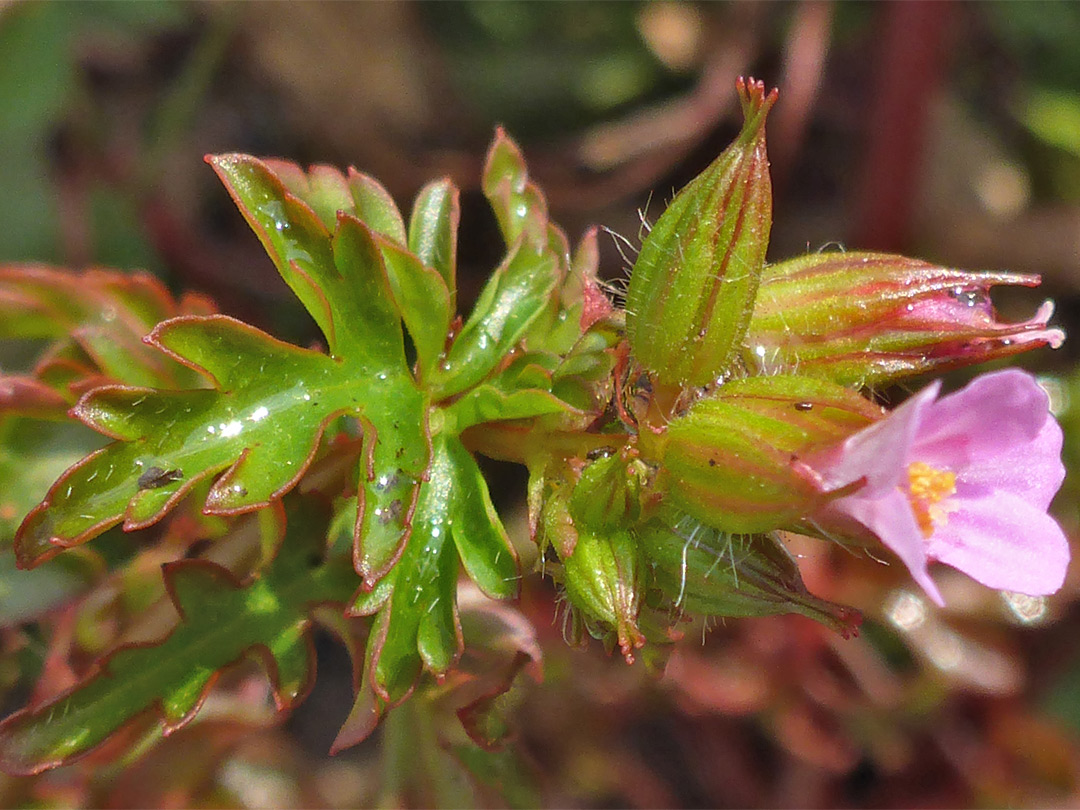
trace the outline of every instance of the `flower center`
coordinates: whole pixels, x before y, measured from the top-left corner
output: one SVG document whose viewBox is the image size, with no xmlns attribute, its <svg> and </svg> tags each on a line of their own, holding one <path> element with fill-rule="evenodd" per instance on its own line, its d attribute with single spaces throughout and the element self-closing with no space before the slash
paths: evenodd
<svg viewBox="0 0 1080 810">
<path fill-rule="evenodd" d="M 938 470 L 923 462 L 914 462 L 908 466 L 909 491 L 908 496 L 919 526 L 925 538 L 929 538 L 932 534 L 935 525 L 945 521 L 950 510 L 942 501 L 956 492 L 956 475 L 952 472 Z"/>
</svg>

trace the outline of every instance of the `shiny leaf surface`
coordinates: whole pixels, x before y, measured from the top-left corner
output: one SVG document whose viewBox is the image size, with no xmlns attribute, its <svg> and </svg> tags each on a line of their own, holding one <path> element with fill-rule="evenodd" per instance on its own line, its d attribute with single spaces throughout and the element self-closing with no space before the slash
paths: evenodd
<svg viewBox="0 0 1080 810">
<path fill-rule="evenodd" d="M 79 418 L 102 433 L 119 440 L 67 472 L 23 524 L 16 542 L 22 564 L 30 565 L 123 520 L 129 529 L 154 523 L 198 481 L 227 470 L 212 487 L 204 508 L 210 513 L 231 514 L 259 508 L 293 487 L 312 458 L 327 422 L 344 412 L 358 417 L 365 428 L 365 471 L 361 476 L 364 506 L 356 530 L 366 538 L 357 569 L 373 582 L 392 565 L 408 533 L 407 517 L 427 465 L 426 404 L 406 365 L 399 314 L 393 302 L 380 251 L 369 231 L 356 219 L 342 214 L 332 240 L 312 213 L 274 180 L 258 186 L 257 164 L 234 163 L 242 192 L 259 203 L 258 211 L 292 211 L 297 217 L 280 230 L 260 220 L 256 225 L 278 256 L 304 254 L 305 273 L 299 259 L 291 259 L 292 278 L 311 300 L 322 299 L 323 287 L 303 286 L 317 277 L 335 297 L 324 309 L 326 330 L 341 354 L 335 357 L 285 344 L 249 326 L 223 316 L 180 317 L 159 325 L 148 341 L 204 376 L 214 390 L 165 391 L 119 386 L 101 388 L 86 395 L 75 408 Z M 284 194 L 273 207 L 266 200 Z"/>
</svg>

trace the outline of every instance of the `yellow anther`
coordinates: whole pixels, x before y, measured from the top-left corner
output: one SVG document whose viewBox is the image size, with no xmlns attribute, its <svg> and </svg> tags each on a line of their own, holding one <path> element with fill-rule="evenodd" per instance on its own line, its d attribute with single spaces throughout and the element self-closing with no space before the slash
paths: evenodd
<svg viewBox="0 0 1080 810">
<path fill-rule="evenodd" d="M 952 472 L 938 470 L 923 462 L 914 462 L 908 466 L 909 499 L 918 523 L 924 537 L 928 538 L 932 535 L 935 524 L 944 522 L 949 511 L 948 505 L 940 503 L 956 492 L 956 475 Z"/>
</svg>

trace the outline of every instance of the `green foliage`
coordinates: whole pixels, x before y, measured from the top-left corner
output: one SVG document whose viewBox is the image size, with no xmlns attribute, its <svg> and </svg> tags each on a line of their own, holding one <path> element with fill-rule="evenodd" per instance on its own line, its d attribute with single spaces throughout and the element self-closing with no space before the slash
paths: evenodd
<svg viewBox="0 0 1080 810">
<path fill-rule="evenodd" d="M 763 84 L 739 82 L 745 124 L 738 138 L 703 172 L 676 195 L 642 243 L 626 295 L 627 338 L 636 358 L 658 382 L 700 386 L 710 384 L 730 371 L 731 359 L 743 340 L 753 307 L 764 263 L 772 219 L 772 193 L 766 153 L 765 120 L 777 94 L 766 95 Z"/>
<path fill-rule="evenodd" d="M 60 227 L 47 147 L 58 125 L 77 102 L 84 88 L 80 85 L 77 67 L 78 52 L 72 41 L 87 30 L 113 36 L 128 36 L 140 31 L 158 32 L 183 20 L 188 15 L 182 6 L 169 0 L 130 3 L 108 0 L 78 3 L 27 3 L 4 9 L 4 23 L 0 28 L 0 140 L 4 144 L 5 159 L 0 165 L 0 186 L 6 191 L 0 202 L 0 216 L 6 224 L 0 235 L 0 261 L 25 260 L 50 260 L 59 257 Z M 100 227 L 101 234 L 122 233 L 121 253 L 144 246 L 141 235 L 132 233 L 129 222 L 111 221 L 115 228 Z"/>
<path fill-rule="evenodd" d="M 249 650 L 261 661 L 273 682 L 278 709 L 289 708 L 307 692 L 313 672 L 313 654 L 307 634 L 310 608 L 324 602 L 343 602 L 355 584 L 347 554 L 338 553 L 323 560 L 318 519 L 304 506 L 296 506 L 288 516 L 288 530 L 272 563 L 257 577 L 243 585 L 224 567 L 202 560 L 181 561 L 166 566 L 163 577 L 179 618 L 175 628 L 158 642 L 122 646 L 100 662 L 96 673 L 62 697 L 13 716 L 0 727 L 0 764 L 11 773 L 31 773 L 63 763 L 94 748 L 122 728 L 137 724 L 148 713 L 167 730 L 183 725 L 197 711 L 222 668 L 236 663 Z"/>
<path fill-rule="evenodd" d="M 521 567 L 474 453 L 520 463 L 529 469 L 529 522 L 538 565 L 563 588 L 568 640 L 597 637 L 632 663 L 639 649 L 655 667 L 688 612 L 710 617 L 800 614 L 848 635 L 859 614 L 811 595 L 776 530 L 805 530 L 833 495 L 803 458 L 834 447 L 881 417 L 883 411 L 855 387 L 924 370 L 931 350 L 938 368 L 1060 341 L 1060 330 L 1047 329 L 1048 307 L 1026 324 L 998 324 L 988 303 L 963 296 L 998 283 L 1034 284 L 1034 278 L 953 272 L 896 257 L 807 258 L 765 267 L 772 201 L 763 121 L 776 96 L 754 81 L 739 84 L 747 123 L 735 144 L 676 197 L 643 244 L 621 312 L 598 283 L 595 229 L 572 251 L 515 144 L 499 129 L 480 178 L 506 249 L 469 314 L 457 312 L 458 191 L 448 179 L 423 186 L 406 217 L 378 181 L 358 172 L 229 154 L 207 158 L 281 276 L 321 331 L 323 346 L 298 347 L 223 314 L 198 296 L 176 300 L 148 276 L 95 271 L 76 276 L 37 266 L 0 267 L 0 336 L 38 358 L 0 379 L 0 629 L 43 618 L 56 623 L 38 689 L 27 707 L 0 723 L 0 767 L 30 775 L 118 745 L 135 753 L 190 721 L 227 670 L 251 657 L 263 664 L 279 711 L 302 700 L 313 678 L 309 627 L 316 619 L 341 637 L 353 658 L 356 698 L 334 742 L 335 751 L 363 740 L 386 714 L 384 803 L 466 804 L 495 789 L 510 806 L 535 806 L 535 792 L 507 741 L 520 673 L 539 677 L 540 651 L 534 628 L 516 609 L 495 603 L 518 594 Z M 860 355 L 887 330 L 890 350 L 918 347 L 921 359 L 905 364 Z M 848 290 L 889 288 L 888 312 L 863 317 Z M 927 329 L 922 308 L 948 316 L 940 333 Z M 818 339 L 858 329 L 856 343 Z"/>
<path fill-rule="evenodd" d="M 330 601 L 355 622 L 372 615 L 362 673 L 361 700 L 370 701 L 375 717 L 410 695 L 424 671 L 445 675 L 461 656 L 464 644 L 456 597 L 461 567 L 488 597 L 505 598 L 518 592 L 518 563 L 476 461 L 461 437 L 464 430 L 504 420 L 542 430 L 596 418 L 605 401 L 592 390 L 609 375 L 614 334 L 602 324 L 583 335 L 584 292 L 595 271 L 595 245 L 571 261 L 567 239 L 552 223 L 515 145 L 500 132 L 485 168 L 484 186 L 505 236 L 507 252 L 462 328 L 454 333 L 458 191 L 446 180 L 422 188 L 407 223 L 383 187 L 365 175 L 230 154 L 209 160 L 284 278 L 322 331 L 328 351 L 294 347 L 191 298 L 176 304 L 148 277 L 90 272 L 79 281 L 45 268 L 11 268 L 0 275 L 6 336 L 54 340 L 29 377 L 11 378 L 1 428 L 17 432 L 29 418 L 63 419 L 67 405 L 81 440 L 58 459 L 34 458 L 41 482 L 62 472 L 38 505 L 22 501 L 5 506 L 19 566 L 39 568 L 24 581 L 41 589 L 36 601 L 16 598 L 0 609 L 13 622 L 71 596 L 93 579 L 72 564 L 72 550 L 122 523 L 126 532 L 148 529 L 174 510 L 196 525 L 181 537 L 216 537 L 209 556 L 165 567 L 165 585 L 183 621 L 155 646 L 121 646 L 100 662 L 73 692 L 14 717 L 4 727 L 9 769 L 29 772 L 66 762 L 155 710 L 167 730 L 187 721 L 222 668 L 254 649 L 269 649 L 281 707 L 299 696 L 308 665 L 299 645 L 311 605 Z M 276 505 L 310 472 L 307 489 L 338 498 L 330 520 L 298 504 L 300 526 L 276 551 L 266 539 L 239 566 L 210 561 L 218 548 L 227 557 L 250 531 L 228 519 Z M 28 451 L 15 440 L 5 445 L 0 474 L 13 475 Z M 320 533 L 333 551 L 325 564 L 315 564 Z M 207 523 L 207 515 L 226 519 L 224 527 Z"/>
<path fill-rule="evenodd" d="M 647 47 L 636 24 L 642 9 L 636 4 L 576 3 L 572 4 L 513 2 L 493 3 L 465 0 L 457 2 L 427 4 L 419 7 L 446 58 L 453 83 L 486 120 L 502 120 L 515 131 L 527 131 L 538 137 L 563 133 L 569 128 L 607 119 L 621 108 L 655 97 L 661 89 L 688 85 L 689 76 L 673 76 Z"/>
</svg>

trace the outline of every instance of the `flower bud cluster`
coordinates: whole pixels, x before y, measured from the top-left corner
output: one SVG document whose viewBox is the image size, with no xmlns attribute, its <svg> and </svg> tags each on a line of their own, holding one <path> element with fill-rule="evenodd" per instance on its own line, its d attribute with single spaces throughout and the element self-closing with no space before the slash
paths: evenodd
<svg viewBox="0 0 1080 810">
<path fill-rule="evenodd" d="M 626 361 L 615 370 L 622 397 L 616 401 L 625 444 L 600 458 L 564 462 L 544 480 L 542 533 L 558 554 L 566 597 L 583 627 L 618 644 L 625 655 L 644 642 L 655 615 L 757 616 L 799 612 L 847 634 L 856 626 L 855 613 L 810 595 L 776 531 L 785 530 L 881 548 L 877 556 L 895 555 L 935 601 L 942 601 L 927 564 L 942 561 L 993 587 L 1040 595 L 1059 588 L 1069 556 L 1067 540 L 1045 510 L 1061 482 L 1061 432 L 1035 379 L 1017 370 L 987 375 L 957 394 L 937 399 L 938 383 L 889 413 L 860 390 L 920 374 L 994 359 L 1064 340 L 1061 330 L 1048 326 L 1049 302 L 1029 322 L 1001 323 L 988 297 L 993 285 L 1037 285 L 1037 276 L 956 270 L 898 256 L 866 253 L 820 253 L 768 266 L 765 261 L 772 211 L 764 121 L 777 96 L 758 81 L 739 81 L 745 123 L 739 136 L 705 171 L 678 193 L 644 240 L 626 292 Z"/>
</svg>

